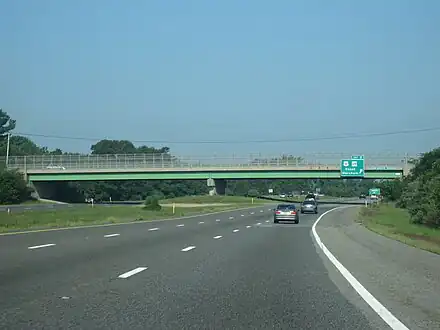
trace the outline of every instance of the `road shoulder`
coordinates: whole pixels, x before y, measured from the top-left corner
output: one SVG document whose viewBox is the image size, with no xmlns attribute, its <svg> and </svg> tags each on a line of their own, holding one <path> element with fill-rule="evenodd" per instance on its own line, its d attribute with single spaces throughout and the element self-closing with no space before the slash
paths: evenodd
<svg viewBox="0 0 440 330">
<path fill-rule="evenodd" d="M 417 249 L 376 234 L 354 222 L 359 207 L 351 207 L 332 211 L 318 223 L 316 230 L 322 241 L 330 251 L 352 274 L 363 286 L 393 314 L 402 322 L 412 329 L 436 329 L 440 328 L 440 279 L 440 256 L 429 252 Z M 333 267 L 326 262 L 327 267 Z"/>
</svg>

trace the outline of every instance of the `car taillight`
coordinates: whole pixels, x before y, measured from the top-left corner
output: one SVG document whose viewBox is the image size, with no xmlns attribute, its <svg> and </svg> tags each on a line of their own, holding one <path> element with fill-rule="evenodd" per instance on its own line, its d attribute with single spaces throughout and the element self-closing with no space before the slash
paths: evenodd
<svg viewBox="0 0 440 330">
<path fill-rule="evenodd" d="M 294 215 L 296 214 L 296 211 L 291 211 L 291 214 Z"/>
<path fill-rule="evenodd" d="M 281 212 L 280 211 L 276 211 L 276 214 L 281 214 Z"/>
</svg>

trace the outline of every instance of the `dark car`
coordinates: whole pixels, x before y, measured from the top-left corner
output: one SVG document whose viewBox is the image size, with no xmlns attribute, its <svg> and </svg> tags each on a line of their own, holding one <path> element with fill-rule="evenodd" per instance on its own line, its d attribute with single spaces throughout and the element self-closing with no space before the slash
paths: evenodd
<svg viewBox="0 0 440 330">
<path fill-rule="evenodd" d="M 274 223 L 279 223 L 279 221 L 292 221 L 296 224 L 300 223 L 299 222 L 299 216 L 298 211 L 295 206 L 294 204 L 280 204 L 275 208 L 274 213 Z"/>
<path fill-rule="evenodd" d="M 316 195 L 312 193 L 308 193 L 305 197 L 305 200 L 309 200 L 314 199 L 312 200 L 317 200 L 317 196 Z"/>
<path fill-rule="evenodd" d="M 359 199 L 365 199 L 366 198 L 366 194 L 360 194 Z"/>
<path fill-rule="evenodd" d="M 301 205 L 301 213 L 313 213 L 317 214 L 318 212 L 318 206 L 315 200 L 305 200 Z"/>
</svg>

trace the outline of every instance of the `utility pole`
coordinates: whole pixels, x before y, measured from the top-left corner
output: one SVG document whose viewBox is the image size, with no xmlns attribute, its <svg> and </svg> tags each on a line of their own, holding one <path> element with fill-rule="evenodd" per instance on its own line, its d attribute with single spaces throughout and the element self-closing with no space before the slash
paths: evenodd
<svg viewBox="0 0 440 330">
<path fill-rule="evenodd" d="M 8 167 L 9 159 L 10 143 L 10 138 L 11 134 L 9 133 L 7 133 L 7 143 L 6 158 L 6 168 Z"/>
</svg>

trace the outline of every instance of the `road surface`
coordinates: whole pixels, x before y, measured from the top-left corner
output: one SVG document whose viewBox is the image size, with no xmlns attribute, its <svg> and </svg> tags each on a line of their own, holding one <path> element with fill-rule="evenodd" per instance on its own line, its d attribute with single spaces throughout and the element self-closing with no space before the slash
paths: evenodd
<svg viewBox="0 0 440 330">
<path fill-rule="evenodd" d="M 0 329 L 234 329 L 390 329 L 355 292 L 335 269 L 326 265 L 311 234 L 311 228 L 318 215 L 302 215 L 300 224 L 274 224 L 269 206 L 245 210 L 228 212 L 185 219 L 79 229 L 0 236 Z M 331 208 L 322 206 L 320 212 Z"/>
</svg>

